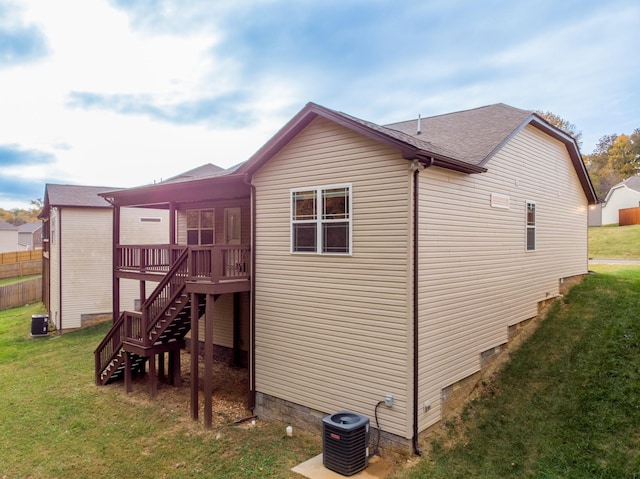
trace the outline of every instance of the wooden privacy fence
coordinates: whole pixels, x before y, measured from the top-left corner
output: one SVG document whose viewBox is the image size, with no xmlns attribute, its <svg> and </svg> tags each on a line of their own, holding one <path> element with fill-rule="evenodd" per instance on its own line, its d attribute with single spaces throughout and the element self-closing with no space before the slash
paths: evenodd
<svg viewBox="0 0 640 479">
<path fill-rule="evenodd" d="M 42 297 L 42 277 L 18 283 L 0 287 L 0 310 L 7 309 L 41 301 Z"/>
<path fill-rule="evenodd" d="M 42 273 L 42 261 L 39 260 L 25 262 L 6 264 L 0 264 L 0 279 L 20 277 L 24 276 L 37 275 Z"/>
<path fill-rule="evenodd" d="M 38 260 L 42 260 L 42 250 L 38 249 L 34 250 L 30 250 L 11 252 L 0 253 L 0 265 L 13 263 L 28 262 Z"/>
<path fill-rule="evenodd" d="M 630 225 L 640 224 L 640 207 L 636 207 L 630 208 L 619 209 L 619 226 L 623 226 Z"/>
</svg>

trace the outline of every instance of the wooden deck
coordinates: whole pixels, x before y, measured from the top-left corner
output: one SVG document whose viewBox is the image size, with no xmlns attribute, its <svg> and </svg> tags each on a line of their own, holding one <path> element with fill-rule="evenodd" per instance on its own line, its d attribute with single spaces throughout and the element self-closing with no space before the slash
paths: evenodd
<svg viewBox="0 0 640 479">
<path fill-rule="evenodd" d="M 187 268 L 184 274 L 188 292 L 220 294 L 235 292 L 250 291 L 250 285 L 251 257 L 249 245 L 222 245 L 200 246 L 165 245 L 117 245 L 115 270 L 117 278 L 125 278 L 139 280 L 161 280 L 169 271 L 183 252 L 187 250 Z"/>
</svg>

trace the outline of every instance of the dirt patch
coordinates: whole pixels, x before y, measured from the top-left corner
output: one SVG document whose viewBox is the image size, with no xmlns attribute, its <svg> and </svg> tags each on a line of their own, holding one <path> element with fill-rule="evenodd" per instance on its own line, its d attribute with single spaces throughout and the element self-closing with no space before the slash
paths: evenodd
<svg viewBox="0 0 640 479">
<path fill-rule="evenodd" d="M 249 382 L 248 369 L 236 367 L 220 361 L 213 361 L 213 394 L 212 399 L 213 429 L 250 416 L 252 412 L 247 408 L 248 400 Z M 169 412 L 178 414 L 182 419 L 191 421 L 191 413 L 190 409 L 191 399 L 191 355 L 184 349 L 181 353 L 181 385 L 173 386 L 161 380 L 159 381 L 156 399 L 151 398 L 149 391 L 149 374 L 133 379 L 132 392 L 125 395 L 125 399 L 130 403 L 145 404 L 154 402 L 161 403 L 165 409 Z M 202 357 L 198 357 L 199 377 L 199 385 L 198 412 L 199 422 L 203 424 L 204 410 L 204 396 L 203 392 L 204 374 L 204 363 Z"/>
</svg>

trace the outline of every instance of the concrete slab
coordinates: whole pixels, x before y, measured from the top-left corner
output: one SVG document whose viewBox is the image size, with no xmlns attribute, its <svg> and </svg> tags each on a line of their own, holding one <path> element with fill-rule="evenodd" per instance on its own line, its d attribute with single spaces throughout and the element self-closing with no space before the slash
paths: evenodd
<svg viewBox="0 0 640 479">
<path fill-rule="evenodd" d="M 308 460 L 293 468 L 291 470 L 309 479 L 342 479 L 346 477 L 328 469 L 323 466 L 323 455 L 321 454 Z M 392 464 L 377 456 L 374 456 L 369 459 L 368 467 L 362 471 L 349 477 L 353 479 L 383 479 L 392 472 Z"/>
</svg>

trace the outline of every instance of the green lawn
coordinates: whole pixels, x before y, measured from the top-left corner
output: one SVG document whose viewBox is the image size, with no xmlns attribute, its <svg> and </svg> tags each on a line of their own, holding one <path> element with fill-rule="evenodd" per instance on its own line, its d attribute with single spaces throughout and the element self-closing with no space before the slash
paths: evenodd
<svg viewBox="0 0 640 479">
<path fill-rule="evenodd" d="M 427 445 L 431 452 L 414 468 L 403 471 L 396 477 L 404 478 L 640 478 L 640 268 L 621 267 L 613 274 L 596 274 L 588 277 L 555 306 L 530 339 L 517 351 L 497 379 L 484 385 L 482 396 L 470 403 L 459 420 L 447 423 L 443 437 Z"/>
<path fill-rule="evenodd" d="M 0 279 L 0 286 L 4 286 L 21 282 L 26 281 L 40 277 L 42 275 L 32 275 L 28 276 L 16 277 L 10 278 Z"/>
<path fill-rule="evenodd" d="M 640 259 L 640 225 L 632 225 L 620 227 L 616 226 L 594 227 L 589 227 L 589 256 L 595 258 L 634 259 Z"/>
<path fill-rule="evenodd" d="M 94 385 L 93 352 L 109 326 L 105 323 L 59 336 L 54 334 L 44 338 L 29 337 L 31 315 L 44 312 L 42 305 L 0 311 L 0 478 L 198 478 L 296 477 L 289 468 L 321 452 L 320 437 L 296 430 L 293 438 L 286 437 L 284 424 L 258 421 L 255 427 L 231 424 L 237 417 L 216 414 L 216 420 L 224 425 L 209 431 L 189 419 L 188 392 L 183 403 L 162 399 L 165 390 L 159 391 L 159 401 L 153 401 L 139 384 L 131 395 L 124 394 L 121 383 L 99 388 Z"/>
<path fill-rule="evenodd" d="M 498 377 L 484 385 L 483 394 L 466 408 L 460 419 L 445 423 L 443 436 L 422 445 L 427 454 L 412 466 L 398 467 L 394 479 L 433 478 L 640 478 L 640 268 L 634 266 L 592 265 L 600 273 L 589 276 L 556 305 L 529 340 L 524 343 Z M 289 468 L 321 452 L 321 437 L 296 430 L 293 438 L 286 438 L 284 424 L 259 421 L 255 427 L 233 424 L 234 417 L 217 412 L 216 421 L 223 425 L 210 430 L 189 419 L 188 393 L 180 404 L 162 388 L 155 402 L 137 385 L 133 394 L 124 395 L 122 383 L 99 388 L 93 384 L 93 351 L 108 329 L 106 322 L 68 334 L 36 338 L 29 337 L 31 315 L 45 312 L 40 304 L 0 312 L 0 478 L 7 478 L 225 478 L 299 478 Z M 604 256 L 611 257 L 618 242 L 599 239 Z M 630 241 L 623 249 L 629 257 L 640 258 Z M 601 228 L 589 236 L 609 234 L 615 228 Z M 616 232 L 639 231 L 635 227 L 616 228 Z"/>
</svg>

